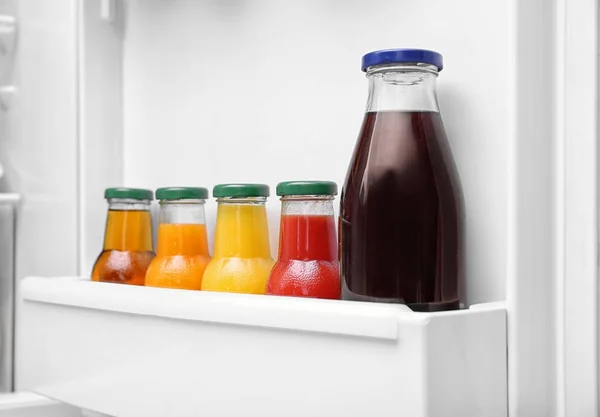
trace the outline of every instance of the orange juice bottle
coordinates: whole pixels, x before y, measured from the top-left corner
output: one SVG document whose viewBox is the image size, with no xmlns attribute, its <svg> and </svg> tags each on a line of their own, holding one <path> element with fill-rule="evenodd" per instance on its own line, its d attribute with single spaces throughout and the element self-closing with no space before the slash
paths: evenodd
<svg viewBox="0 0 600 417">
<path fill-rule="evenodd" d="M 267 281 L 274 262 L 271 256 L 270 249 L 267 218 L 265 205 L 269 192 L 269 186 L 262 184 L 222 184 L 214 187 L 213 196 L 217 198 L 218 205 L 215 235 L 215 247 L 214 256 L 206 268 L 202 283 L 202 290 L 260 294 L 265 294 Z"/>
<path fill-rule="evenodd" d="M 150 204 L 153 198 L 153 192 L 149 190 L 129 188 L 108 188 L 104 193 L 109 205 L 103 250 L 97 259 L 93 268 L 92 277 L 93 281 L 109 282 L 136 285 L 143 285 L 147 268 L 155 255 L 152 246 L 152 230 L 150 208 Z"/>
<path fill-rule="evenodd" d="M 160 202 L 160 217 L 158 231 L 157 256 L 153 260 L 146 274 L 146 286 L 173 288 L 195 290 L 200 290 L 203 274 L 210 259 L 208 248 L 204 205 L 209 191 L 205 188 L 179 187 L 169 187 L 156 190 L 156 197 Z"/>
</svg>

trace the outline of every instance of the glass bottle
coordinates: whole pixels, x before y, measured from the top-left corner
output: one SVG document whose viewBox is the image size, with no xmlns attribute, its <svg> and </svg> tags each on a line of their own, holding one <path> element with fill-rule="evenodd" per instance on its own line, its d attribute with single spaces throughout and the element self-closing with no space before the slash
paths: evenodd
<svg viewBox="0 0 600 417">
<path fill-rule="evenodd" d="M 295 296 L 332 299 L 340 299 L 340 286 L 333 201 L 337 192 L 337 186 L 334 182 L 322 181 L 294 181 L 278 183 L 276 195 L 281 196 L 282 208 L 280 227 L 278 259 L 269 277 L 267 293 L 274 295 Z"/>
<path fill-rule="evenodd" d="M 259 294 L 265 294 L 268 277 L 274 262 L 271 256 L 270 249 L 267 218 L 265 205 L 269 192 L 269 186 L 262 184 L 222 184 L 214 187 L 213 194 L 218 203 L 216 224 L 214 257 L 209 263 L 204 274 L 201 290 Z"/>
<path fill-rule="evenodd" d="M 210 259 L 208 247 L 205 213 L 205 201 L 208 197 L 208 189 L 198 187 L 170 187 L 156 189 L 156 197 L 160 202 L 157 248 L 157 254 L 150 265 L 146 274 L 146 286 L 150 286 L 194 290 L 200 290 L 203 274 Z"/>
<path fill-rule="evenodd" d="M 436 89 L 436 79 L 443 66 L 442 56 L 432 50 L 398 49 L 372 52 L 363 56 L 362 67 L 370 84 L 366 112 L 342 192 L 340 220 L 340 263 L 343 299 L 404 303 L 416 311 L 433 311 L 459 308 L 459 285 L 461 281 L 463 248 L 463 197 L 458 175 L 439 112 Z"/>
<path fill-rule="evenodd" d="M 107 188 L 104 194 L 109 204 L 103 249 L 96 261 L 92 273 L 92 280 L 96 281 L 128 284 L 135 285 L 144 285 L 147 268 L 155 255 L 152 244 L 152 231 L 150 205 L 154 193 L 150 190 L 130 188 Z"/>
</svg>

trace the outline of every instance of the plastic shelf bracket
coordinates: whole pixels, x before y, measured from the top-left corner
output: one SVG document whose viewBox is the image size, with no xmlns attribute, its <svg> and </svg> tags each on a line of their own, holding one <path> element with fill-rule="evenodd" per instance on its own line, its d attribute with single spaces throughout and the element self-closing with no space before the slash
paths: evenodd
<svg viewBox="0 0 600 417">
<path fill-rule="evenodd" d="M 7 55 L 11 53 L 14 47 L 15 42 L 16 26 L 16 20 L 14 16 L 6 15 L 0 15 L 0 55 Z"/>
</svg>

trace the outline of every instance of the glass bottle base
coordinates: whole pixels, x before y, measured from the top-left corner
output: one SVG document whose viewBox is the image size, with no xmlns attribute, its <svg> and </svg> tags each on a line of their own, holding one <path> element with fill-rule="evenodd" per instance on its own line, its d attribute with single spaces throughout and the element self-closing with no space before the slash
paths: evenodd
<svg viewBox="0 0 600 417">
<path fill-rule="evenodd" d="M 442 311 L 457 310 L 461 308 L 461 304 L 459 299 L 450 300 L 448 301 L 424 303 L 407 303 L 401 298 L 382 298 L 363 295 L 354 293 L 349 290 L 345 284 L 345 282 L 342 282 L 342 299 L 344 300 L 368 302 L 386 303 L 393 304 L 405 304 L 412 310 L 416 312 L 435 312 Z"/>
</svg>

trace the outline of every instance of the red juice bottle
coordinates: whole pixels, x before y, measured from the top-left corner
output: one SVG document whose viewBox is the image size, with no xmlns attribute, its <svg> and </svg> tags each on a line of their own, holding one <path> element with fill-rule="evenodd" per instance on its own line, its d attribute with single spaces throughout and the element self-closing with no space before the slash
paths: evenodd
<svg viewBox="0 0 600 417">
<path fill-rule="evenodd" d="M 398 49 L 372 52 L 364 56 L 362 68 L 370 82 L 366 113 L 341 195 L 340 226 L 340 264 L 342 284 L 342 298 L 353 300 L 404 303 L 416 311 L 435 311 L 459 308 L 459 284 L 462 280 L 463 232 L 463 197 L 458 175 L 439 112 L 435 81 L 443 66 L 442 55 L 432 51 L 409 49 Z"/>
<path fill-rule="evenodd" d="M 280 226 L 279 257 L 271 272 L 267 287 L 267 294 L 332 299 L 340 299 L 340 286 L 333 202 L 338 187 L 334 182 L 320 181 L 294 181 L 280 183 L 277 187 L 277 195 L 282 197 L 282 212 Z"/>
</svg>

